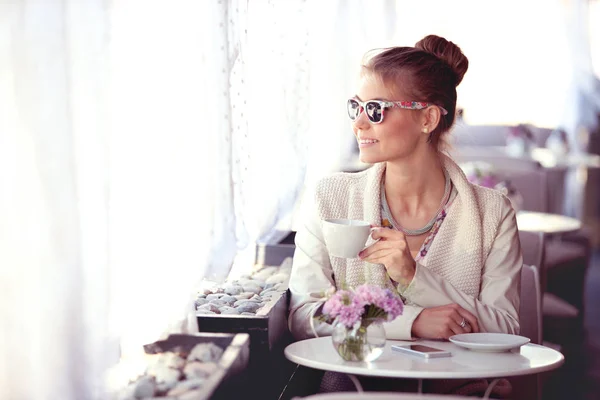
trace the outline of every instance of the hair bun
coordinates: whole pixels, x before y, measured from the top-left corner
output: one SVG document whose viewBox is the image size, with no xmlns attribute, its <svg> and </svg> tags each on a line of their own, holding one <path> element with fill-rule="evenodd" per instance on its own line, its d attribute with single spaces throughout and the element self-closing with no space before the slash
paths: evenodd
<svg viewBox="0 0 600 400">
<path fill-rule="evenodd" d="M 435 55 L 449 66 L 456 76 L 456 86 L 461 82 L 468 68 L 468 60 L 459 47 L 452 42 L 435 35 L 429 35 L 415 43 L 415 48 L 420 49 L 428 53 Z"/>
</svg>

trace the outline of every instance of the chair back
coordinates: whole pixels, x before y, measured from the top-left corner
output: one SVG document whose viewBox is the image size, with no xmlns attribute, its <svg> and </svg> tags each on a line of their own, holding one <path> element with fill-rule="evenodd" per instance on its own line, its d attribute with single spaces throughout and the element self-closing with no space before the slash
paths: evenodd
<svg viewBox="0 0 600 400">
<path fill-rule="evenodd" d="M 524 264 L 521 273 L 521 294 L 519 315 L 520 317 L 520 335 L 530 338 L 532 343 L 538 344 L 542 344 L 542 313 L 541 294 L 539 273 L 537 267 Z"/>
<path fill-rule="evenodd" d="M 520 318 L 520 335 L 530 338 L 531 342 L 535 344 L 542 344 L 542 305 L 540 283 L 540 279 L 538 275 L 537 267 L 524 264 L 521 271 L 521 293 L 519 314 Z M 530 376 L 521 376 L 510 378 L 511 383 L 513 386 L 513 398 L 521 400 L 540 399 L 542 391 L 540 378 L 539 374 Z"/>
<path fill-rule="evenodd" d="M 547 212 L 548 208 L 548 183 L 547 171 L 537 162 L 531 159 L 513 157 L 497 154 L 497 149 L 489 149 L 481 148 L 482 151 L 478 151 L 472 148 L 467 149 L 460 149 L 457 153 L 450 156 L 459 164 L 470 162 L 484 162 L 493 166 L 493 173 L 500 179 L 509 181 L 523 198 L 522 210 L 542 212 Z"/>
<path fill-rule="evenodd" d="M 518 233 L 520 241 L 524 264 L 537 266 L 541 270 L 543 269 L 545 258 L 545 235 L 541 232 L 537 232 L 519 231 Z"/>
</svg>

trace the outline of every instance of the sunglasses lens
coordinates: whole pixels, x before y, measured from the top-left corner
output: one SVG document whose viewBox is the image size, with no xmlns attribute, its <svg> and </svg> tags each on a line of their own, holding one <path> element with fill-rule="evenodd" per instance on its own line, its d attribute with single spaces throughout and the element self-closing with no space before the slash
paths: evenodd
<svg viewBox="0 0 600 400">
<path fill-rule="evenodd" d="M 374 123 L 378 123 L 381 122 L 382 116 L 382 109 L 380 104 L 375 102 L 367 102 L 366 107 L 366 109 L 367 115 L 370 121 Z"/>
<path fill-rule="evenodd" d="M 350 99 L 347 103 L 347 110 L 349 117 L 351 120 L 355 120 L 358 116 L 360 112 L 360 106 L 358 102 L 356 100 Z"/>
</svg>

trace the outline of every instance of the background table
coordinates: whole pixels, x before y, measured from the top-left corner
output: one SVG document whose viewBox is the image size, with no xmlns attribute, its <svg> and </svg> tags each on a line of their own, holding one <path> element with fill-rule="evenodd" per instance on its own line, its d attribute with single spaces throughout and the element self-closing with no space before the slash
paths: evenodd
<svg viewBox="0 0 600 400">
<path fill-rule="evenodd" d="M 555 234 L 573 232 L 581 229 L 582 223 L 577 219 L 561 215 L 555 214 L 527 211 L 521 211 L 517 213 L 517 224 L 519 230 L 533 232 L 541 232 L 547 234 Z"/>
<path fill-rule="evenodd" d="M 292 343 L 285 348 L 285 355 L 290 361 L 310 368 L 356 375 L 379 377 L 425 379 L 465 379 L 494 378 L 527 375 L 553 370 L 563 364 L 565 358 L 560 352 L 540 345 L 528 344 L 510 352 L 494 353 L 476 352 L 462 348 L 450 342 L 423 340 L 409 342 L 388 340 L 383 355 L 371 363 L 345 361 L 338 355 L 331 342 L 331 337 L 321 337 Z M 409 344 L 417 343 L 450 351 L 453 356 L 444 358 L 427 359 L 398 352 L 391 349 L 392 344 Z"/>
</svg>

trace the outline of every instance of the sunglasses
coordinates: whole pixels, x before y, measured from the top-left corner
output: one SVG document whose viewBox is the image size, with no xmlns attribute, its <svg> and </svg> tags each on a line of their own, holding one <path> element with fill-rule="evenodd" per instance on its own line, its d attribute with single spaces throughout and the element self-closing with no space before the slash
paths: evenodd
<svg viewBox="0 0 600 400">
<path fill-rule="evenodd" d="M 420 110 L 432 106 L 436 106 L 440 108 L 442 115 L 446 115 L 449 113 L 443 107 L 427 102 L 405 101 L 399 101 L 393 102 L 389 101 L 371 100 L 363 102 L 351 97 L 347 103 L 347 109 L 349 117 L 352 121 L 357 120 L 363 110 L 366 110 L 366 115 L 371 123 L 376 124 L 383 122 L 384 116 L 384 110 L 387 108 L 394 108 L 394 107 L 403 109 Z"/>
</svg>

